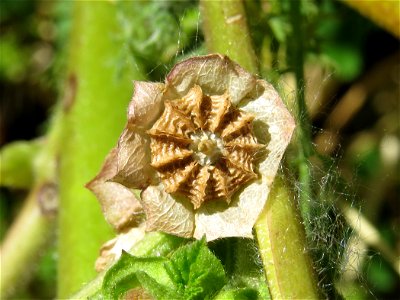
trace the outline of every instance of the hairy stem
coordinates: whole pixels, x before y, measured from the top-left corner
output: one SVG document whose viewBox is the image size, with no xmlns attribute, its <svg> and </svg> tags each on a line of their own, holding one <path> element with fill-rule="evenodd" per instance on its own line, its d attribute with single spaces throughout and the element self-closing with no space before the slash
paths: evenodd
<svg viewBox="0 0 400 300">
<path fill-rule="evenodd" d="M 313 272 L 308 255 L 304 253 L 305 245 L 305 238 L 300 220 L 296 216 L 296 210 L 293 205 L 294 201 L 289 195 L 288 187 L 279 182 L 274 183 L 275 187 L 269 198 L 266 206 L 255 226 L 259 246 L 262 256 L 268 284 L 274 298 L 279 299 L 287 296 L 309 298 L 317 298 L 318 294 Z M 203 16 L 205 38 L 210 51 L 215 51 L 230 55 L 236 61 L 253 73 L 257 72 L 257 66 L 245 18 L 242 2 L 238 1 L 223 2 L 219 1 L 208 1 L 202 0 L 201 5 Z M 309 142 L 307 130 L 309 126 L 304 99 L 304 91 L 297 89 L 299 101 L 299 110 L 304 117 L 300 127 L 305 129 L 300 133 L 304 138 L 304 146 Z M 304 81 L 303 70 L 303 55 L 301 51 L 296 57 L 296 74 L 298 86 Z M 305 182 L 308 174 L 307 168 L 303 172 Z M 291 234 L 286 235 L 289 229 Z M 296 270 L 292 271 L 294 265 Z M 233 45 L 241 45 L 239 47 Z"/>
<path fill-rule="evenodd" d="M 60 168 L 61 187 L 60 191 L 59 238 L 58 296 L 63 298 L 78 290 L 82 285 L 95 277 L 94 263 L 101 245 L 112 236 L 111 228 L 106 224 L 95 197 L 83 186 L 96 175 L 106 155 L 115 144 L 126 119 L 125 113 L 132 91 L 131 80 L 143 78 L 140 71 L 127 66 L 122 73 L 117 73 L 118 64 L 125 63 L 118 60 L 123 49 L 123 41 L 117 39 L 119 30 L 116 17 L 116 4 L 110 1 L 98 2 L 83 2 L 74 2 L 73 16 L 74 20 L 71 36 L 67 91 L 68 98 L 64 104 L 66 116 L 66 128 Z"/>
<path fill-rule="evenodd" d="M 38 257 L 48 243 L 48 239 L 54 231 L 54 207 L 57 202 L 56 167 L 56 158 L 59 151 L 60 141 L 62 136 L 63 120 L 60 107 L 57 107 L 51 121 L 50 129 L 42 143 L 41 148 L 32 160 L 32 173 L 33 186 L 25 202 L 21 211 L 9 230 L 1 246 L 0 252 L 1 262 L 0 286 L 1 298 L 10 297 L 22 285 L 28 282 L 33 272 L 32 270 Z"/>
<path fill-rule="evenodd" d="M 28 189 L 32 187 L 34 180 L 34 160 L 43 145 L 40 140 L 35 140 L 31 141 L 18 141 L 7 144 L 1 149 L 0 154 L 1 159 L 0 170 L 1 177 L 0 186 L 13 188 Z"/>
<path fill-rule="evenodd" d="M 306 244 L 305 239 L 305 234 L 299 218 L 295 204 L 294 196 L 290 193 L 282 178 L 276 177 L 268 201 L 255 227 L 261 255 L 270 290 L 271 295 L 273 299 L 318 299 L 319 297 L 316 281 L 310 258 L 305 251 Z"/>
<path fill-rule="evenodd" d="M 33 271 L 34 263 L 37 259 L 41 251 L 46 244 L 54 225 L 54 219 L 43 216 L 38 203 L 39 193 L 41 186 L 34 187 L 29 194 L 23 207 L 20 213 L 7 233 L 0 250 L 1 263 L 0 286 L 0 298 L 4 299 L 9 297 L 16 292 L 19 287 L 28 281 Z"/>
<path fill-rule="evenodd" d="M 292 33 L 288 40 L 288 61 L 295 74 L 296 84 L 297 118 L 298 125 L 297 128 L 297 135 L 299 147 L 298 155 L 299 171 L 300 193 L 300 208 L 304 223 L 308 227 L 311 207 L 311 177 L 310 168 L 308 163 L 308 159 L 314 151 L 311 140 L 311 132 L 310 119 L 305 100 L 304 83 L 304 71 L 303 67 L 304 63 L 304 56 L 303 33 L 301 11 L 301 1 L 290 1 L 290 17 L 292 28 Z"/>
<path fill-rule="evenodd" d="M 223 1 L 201 0 L 200 5 L 204 25 L 203 29 L 205 36 L 207 47 L 210 52 L 215 52 L 227 55 L 232 59 L 240 64 L 244 68 L 253 73 L 257 73 L 258 69 L 255 54 L 247 25 L 246 17 L 242 1 L 235 0 Z"/>
</svg>

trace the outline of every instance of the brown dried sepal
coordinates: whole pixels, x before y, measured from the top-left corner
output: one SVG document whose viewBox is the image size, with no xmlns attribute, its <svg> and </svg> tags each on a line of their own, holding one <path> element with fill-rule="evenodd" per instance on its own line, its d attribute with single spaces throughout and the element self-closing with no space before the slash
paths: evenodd
<svg viewBox="0 0 400 300">
<path fill-rule="evenodd" d="M 148 132 L 151 138 L 151 165 L 156 169 L 160 176 L 166 192 L 180 194 L 189 198 L 196 210 L 206 201 L 217 200 L 223 200 L 229 204 L 232 195 L 244 184 L 258 177 L 255 171 L 254 158 L 257 152 L 264 145 L 258 144 L 253 134 L 252 125 L 254 116 L 232 106 L 228 91 L 221 95 L 204 95 L 199 85 L 194 85 L 183 98 L 165 101 L 165 111 Z"/>
<path fill-rule="evenodd" d="M 143 211 L 142 206 L 132 191 L 119 183 L 109 181 L 117 172 L 117 166 L 115 162 L 117 155 L 117 149 L 113 148 L 108 155 L 100 172 L 95 178 L 85 186 L 94 193 L 100 202 L 103 213 L 108 223 L 111 224 L 119 233 L 126 228 L 139 225 L 143 218 Z"/>
</svg>

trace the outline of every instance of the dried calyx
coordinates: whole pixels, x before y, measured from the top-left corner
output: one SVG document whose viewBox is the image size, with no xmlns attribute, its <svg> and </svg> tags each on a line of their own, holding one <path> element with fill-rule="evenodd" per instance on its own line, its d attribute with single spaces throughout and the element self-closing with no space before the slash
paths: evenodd
<svg viewBox="0 0 400 300">
<path fill-rule="evenodd" d="M 195 85 L 185 96 L 180 99 L 165 101 L 165 111 L 148 132 L 151 137 L 151 164 L 159 173 L 167 193 L 176 193 L 181 194 L 189 198 L 196 210 L 206 201 L 214 201 L 220 199 L 229 203 L 232 195 L 236 191 L 245 183 L 257 177 L 254 171 L 254 158 L 257 151 L 264 146 L 257 143 L 252 131 L 252 121 L 254 116 L 232 106 L 228 91 L 222 95 L 205 96 L 199 86 Z"/>
<path fill-rule="evenodd" d="M 252 228 L 267 199 L 270 187 L 294 128 L 294 121 L 277 93 L 269 83 L 258 79 L 225 56 L 213 54 L 205 56 L 193 57 L 177 64 L 167 76 L 165 83 L 135 82 L 135 91 L 128 109 L 128 122 L 116 146 L 111 152 L 99 175 L 87 186 L 97 195 L 107 218 L 118 230 L 134 224 L 130 218 L 135 214 L 139 216 L 142 208 L 146 216 L 146 231 L 161 231 L 185 237 L 193 237 L 199 239 L 205 235 L 208 240 L 231 236 L 252 237 Z M 140 200 L 133 195 L 133 189 L 141 189 Z M 129 211 L 126 207 L 136 207 Z"/>
</svg>

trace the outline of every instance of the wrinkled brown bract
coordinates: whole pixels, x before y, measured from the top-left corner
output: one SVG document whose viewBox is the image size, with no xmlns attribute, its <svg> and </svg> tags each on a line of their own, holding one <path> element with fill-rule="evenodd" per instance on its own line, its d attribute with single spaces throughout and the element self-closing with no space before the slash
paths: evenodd
<svg viewBox="0 0 400 300">
<path fill-rule="evenodd" d="M 96 196 L 98 198 L 107 222 L 111 224 L 117 231 L 121 231 L 127 228 L 138 225 L 140 219 L 139 216 L 143 214 L 142 206 L 134 194 L 126 187 L 118 183 L 109 181 L 109 180 L 115 176 L 116 170 L 116 164 L 114 163 L 117 153 L 117 149 L 113 148 L 106 158 L 105 162 L 99 174 L 91 181 L 86 185 Z"/>
<path fill-rule="evenodd" d="M 128 110 L 128 123 L 120 138 L 114 154 L 107 161 L 98 177 L 109 167 L 114 173 L 101 183 L 97 180 L 98 185 L 116 182 L 130 189 L 142 189 L 140 202 L 146 214 L 146 230 L 162 231 L 179 236 L 201 238 L 204 234 L 208 240 L 232 236 L 251 237 L 252 228 L 267 199 L 270 187 L 294 128 L 294 122 L 274 88 L 265 81 L 257 79 L 225 56 L 214 54 L 205 56 L 194 57 L 177 64 L 168 75 L 165 83 L 135 82 L 135 91 Z M 120 201 L 121 194 L 110 196 L 107 203 Z"/>
</svg>

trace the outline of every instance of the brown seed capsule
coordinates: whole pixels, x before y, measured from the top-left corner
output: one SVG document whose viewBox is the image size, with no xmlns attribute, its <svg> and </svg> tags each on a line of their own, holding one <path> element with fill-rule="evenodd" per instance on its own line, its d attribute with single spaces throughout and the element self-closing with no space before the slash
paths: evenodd
<svg viewBox="0 0 400 300">
<path fill-rule="evenodd" d="M 160 231 L 188 238 L 201 239 L 204 235 L 208 241 L 226 237 L 252 237 L 252 229 L 267 200 L 271 186 L 295 126 L 294 121 L 273 86 L 249 73 L 227 57 L 216 53 L 204 56 L 192 57 L 175 65 L 166 77 L 165 83 L 155 83 L 139 81 L 134 82 L 134 93 L 128 109 L 128 121 L 111 156 L 106 161 L 100 174 L 88 185 L 98 196 L 108 220 L 119 228 L 126 228 L 125 218 L 119 218 L 120 213 L 129 217 L 126 206 L 136 206 L 142 208 L 146 216 L 145 225 L 147 231 Z M 132 189 L 141 189 L 140 199 L 131 202 Z"/>
<path fill-rule="evenodd" d="M 159 173 L 166 192 L 181 194 L 189 198 L 196 210 L 206 201 L 222 199 L 229 204 L 231 196 L 244 184 L 253 179 L 257 178 L 254 168 L 254 159 L 256 152 L 264 146 L 257 143 L 252 131 L 252 124 L 253 116 L 232 106 L 228 91 L 221 95 L 204 95 L 199 85 L 194 85 L 183 98 L 165 101 L 165 111 L 148 132 L 151 137 L 151 164 Z"/>
</svg>

